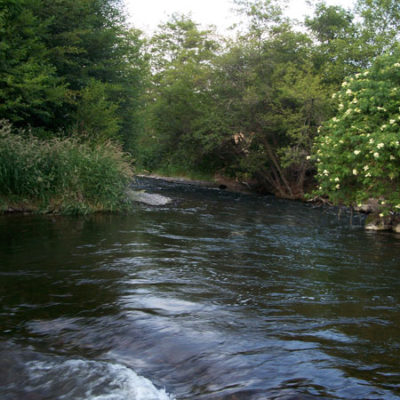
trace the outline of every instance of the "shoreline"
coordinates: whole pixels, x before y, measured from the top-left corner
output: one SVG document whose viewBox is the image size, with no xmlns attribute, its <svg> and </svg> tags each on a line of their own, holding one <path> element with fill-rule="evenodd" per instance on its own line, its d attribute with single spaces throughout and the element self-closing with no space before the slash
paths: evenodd
<svg viewBox="0 0 400 400">
<path fill-rule="evenodd" d="M 377 211 L 372 208 L 370 208 L 368 203 L 365 205 L 366 209 L 361 208 L 357 209 L 347 206 L 336 206 L 321 198 L 315 198 L 310 200 L 302 199 L 286 199 L 292 201 L 296 201 L 304 203 L 313 204 L 317 206 L 335 207 L 339 209 L 344 209 L 353 214 L 354 213 L 366 215 L 366 222 L 364 228 L 367 231 L 400 233 L 400 220 L 394 216 L 391 218 L 382 218 Z M 232 192 L 237 193 L 251 194 L 255 195 L 258 193 L 254 190 L 251 190 L 251 185 L 238 182 L 231 179 L 220 176 L 214 182 L 210 181 L 192 179 L 184 177 L 163 176 L 156 174 L 137 174 L 136 177 L 143 178 L 147 178 L 174 183 L 179 183 L 197 186 L 207 188 L 218 188 Z"/>
<path fill-rule="evenodd" d="M 237 181 L 231 178 L 227 178 L 222 176 L 216 176 L 213 181 L 209 180 L 192 179 L 187 177 L 171 176 L 167 176 L 156 174 L 150 174 L 138 173 L 132 178 L 147 178 L 167 182 L 194 186 L 212 189 L 218 189 L 234 193 L 239 193 L 251 195 L 258 195 L 257 191 L 253 189 L 250 184 Z M 345 209 L 349 211 L 366 215 L 365 225 L 364 229 L 370 231 L 383 231 L 395 233 L 400 233 L 400 215 L 395 215 L 382 217 L 374 210 L 363 210 L 361 207 L 357 210 L 347 206 L 340 207 L 332 204 L 320 198 L 308 199 L 295 199 L 294 201 L 311 204 L 322 207 L 324 206 Z M 80 212 L 77 210 L 71 213 L 64 213 L 57 208 L 51 209 L 40 209 L 37 204 L 14 200 L 9 203 L 5 202 L 3 204 L 4 208 L 0 210 L 0 216 L 23 215 L 76 215 L 111 214 L 124 212 L 127 209 L 113 210 L 98 209 L 87 212 Z"/>
<path fill-rule="evenodd" d="M 135 177 L 142 178 L 147 178 L 169 182 L 174 183 L 178 183 L 214 189 L 218 188 L 222 190 L 239 193 L 250 194 L 257 194 L 257 192 L 251 189 L 250 184 L 236 181 L 233 179 L 221 176 L 217 176 L 213 181 L 192 179 L 185 177 L 170 176 L 166 176 L 155 174 L 136 174 Z"/>
</svg>

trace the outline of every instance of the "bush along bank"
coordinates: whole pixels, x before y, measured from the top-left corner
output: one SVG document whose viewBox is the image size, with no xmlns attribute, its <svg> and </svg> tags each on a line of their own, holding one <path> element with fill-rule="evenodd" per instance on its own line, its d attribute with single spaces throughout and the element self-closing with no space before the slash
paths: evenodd
<svg viewBox="0 0 400 400">
<path fill-rule="evenodd" d="M 14 133 L 10 124 L 5 121 L 0 121 L 0 213 L 17 211 L 26 212 L 72 214 L 86 214 L 96 212 L 112 212 L 125 210 L 129 207 L 126 196 L 126 189 L 133 177 L 133 172 L 127 156 L 118 146 L 111 142 L 96 143 L 88 142 L 83 143 L 74 138 L 56 138 L 44 141 L 30 135 L 25 132 Z"/>
<path fill-rule="evenodd" d="M 399 108 L 400 98 L 400 48 L 398 47 L 391 52 L 376 58 L 369 68 L 346 79 L 342 84 L 341 89 L 332 96 L 337 103 L 337 112 L 336 116 L 322 124 L 319 136 L 316 138 L 313 158 L 316 162 L 318 187 L 316 195 L 326 195 L 335 204 L 343 204 L 362 209 L 369 203 L 371 215 L 367 219 L 365 228 L 377 230 L 397 230 L 400 205 L 400 112 Z"/>
</svg>

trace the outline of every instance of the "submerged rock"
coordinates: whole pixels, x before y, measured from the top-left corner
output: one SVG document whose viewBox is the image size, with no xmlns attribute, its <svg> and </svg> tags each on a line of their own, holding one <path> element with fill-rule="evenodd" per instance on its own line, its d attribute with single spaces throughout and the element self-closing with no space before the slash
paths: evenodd
<svg viewBox="0 0 400 400">
<path fill-rule="evenodd" d="M 400 223 L 398 223 L 392 226 L 392 230 L 396 233 L 400 233 Z"/>
<path fill-rule="evenodd" d="M 400 233 L 400 215 L 398 214 L 397 214 L 393 216 L 392 221 L 392 231 L 396 233 Z"/>
<path fill-rule="evenodd" d="M 392 219 L 390 216 L 384 217 L 382 217 L 376 214 L 370 214 L 367 218 L 366 220 L 365 227 L 366 230 L 381 231 L 390 230 L 392 229 Z"/>
<path fill-rule="evenodd" d="M 393 214 L 385 216 L 382 216 L 376 213 L 375 214 L 371 214 L 366 218 L 365 225 L 365 230 L 378 231 L 392 231 L 396 233 L 400 233 L 400 214 Z"/>
<path fill-rule="evenodd" d="M 143 191 L 137 191 L 130 189 L 128 189 L 126 193 L 128 198 L 130 201 L 143 203 L 149 205 L 156 206 L 160 206 L 165 205 L 171 202 L 173 200 L 169 198 L 168 197 L 157 194 L 153 194 L 147 193 Z"/>
</svg>

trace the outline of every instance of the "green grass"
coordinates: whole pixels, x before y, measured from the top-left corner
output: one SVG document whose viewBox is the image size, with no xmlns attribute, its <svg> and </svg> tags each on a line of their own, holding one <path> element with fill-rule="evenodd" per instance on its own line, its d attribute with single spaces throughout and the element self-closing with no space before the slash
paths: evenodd
<svg viewBox="0 0 400 400">
<path fill-rule="evenodd" d="M 110 142 L 98 144 L 92 143 L 82 143 L 75 138 L 42 140 L 23 133 L 13 133 L 9 124 L 0 120 L 0 211 L 6 211 L 11 208 L 22 211 L 26 210 L 45 213 L 84 214 L 95 212 L 111 212 L 121 210 L 127 206 L 126 202 L 125 189 L 131 181 L 133 174 L 128 158 L 119 147 Z"/>
</svg>

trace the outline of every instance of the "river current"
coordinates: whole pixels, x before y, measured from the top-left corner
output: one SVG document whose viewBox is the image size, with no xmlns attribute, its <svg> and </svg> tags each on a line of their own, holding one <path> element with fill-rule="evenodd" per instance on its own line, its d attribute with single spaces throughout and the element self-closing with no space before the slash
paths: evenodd
<svg viewBox="0 0 400 400">
<path fill-rule="evenodd" d="M 185 185 L 142 179 L 135 184 L 151 193 L 158 193 L 172 198 L 173 202 L 160 208 L 137 204 L 133 215 L 101 215 L 86 217 L 0 216 L 0 400 L 164 400 L 367 399 L 400 399 L 400 238 L 392 233 L 369 233 L 363 230 L 361 217 L 343 213 L 339 217 L 337 210 L 280 200 L 273 197 L 237 194 Z"/>
</svg>

